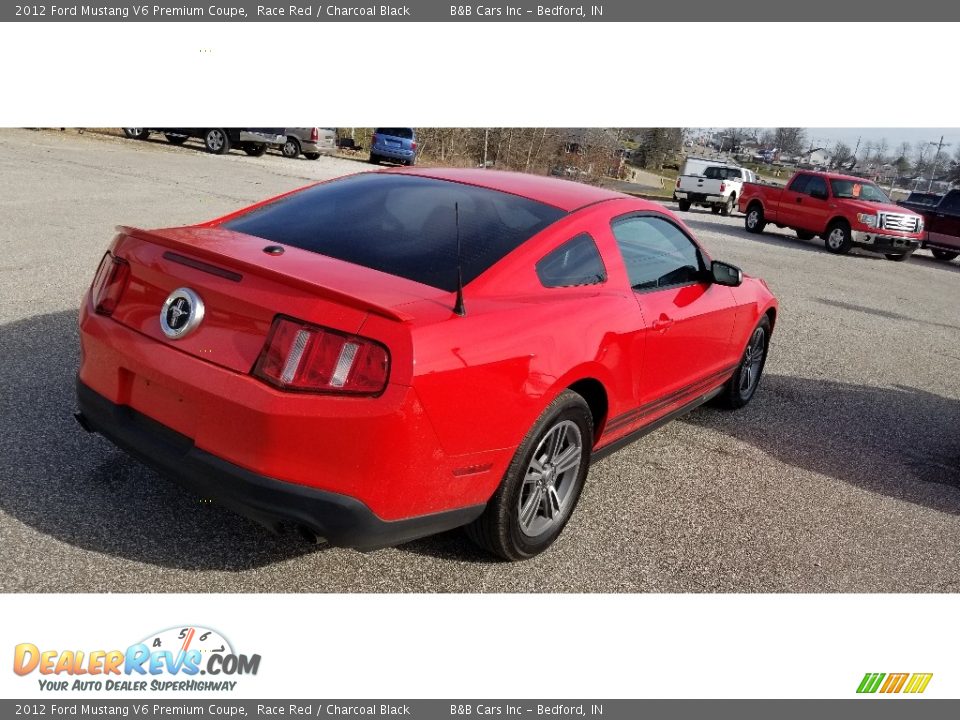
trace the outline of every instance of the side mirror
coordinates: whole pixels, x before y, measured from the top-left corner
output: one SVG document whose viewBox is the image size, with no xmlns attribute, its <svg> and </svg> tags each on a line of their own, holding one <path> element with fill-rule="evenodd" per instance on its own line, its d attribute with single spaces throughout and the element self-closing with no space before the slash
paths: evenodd
<svg viewBox="0 0 960 720">
<path fill-rule="evenodd" d="M 720 285 L 735 287 L 742 285 L 743 273 L 739 268 L 733 265 L 719 261 L 713 261 L 710 270 L 710 274 L 713 282 Z"/>
</svg>

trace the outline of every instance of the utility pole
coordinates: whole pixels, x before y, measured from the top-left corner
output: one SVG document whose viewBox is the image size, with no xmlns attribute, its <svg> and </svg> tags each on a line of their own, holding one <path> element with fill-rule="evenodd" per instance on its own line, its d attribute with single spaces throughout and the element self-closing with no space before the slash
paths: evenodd
<svg viewBox="0 0 960 720">
<path fill-rule="evenodd" d="M 932 184 L 935 178 L 939 157 L 941 151 L 945 144 L 944 141 L 944 136 L 942 135 L 937 146 L 937 151 L 933 163 L 930 180 L 928 184 L 927 193 L 931 192 L 932 188 Z M 929 145 L 934 145 L 931 141 Z M 951 144 L 947 143 L 948 147 Z"/>
<path fill-rule="evenodd" d="M 489 135 L 489 128 L 485 128 L 484 137 L 483 162 L 483 168 L 486 169 L 487 167 L 488 147 Z"/>
</svg>

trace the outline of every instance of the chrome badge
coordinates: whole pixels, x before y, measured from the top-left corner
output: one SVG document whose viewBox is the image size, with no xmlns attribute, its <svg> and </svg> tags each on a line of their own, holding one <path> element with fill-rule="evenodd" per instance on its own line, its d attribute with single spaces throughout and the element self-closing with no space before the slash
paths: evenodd
<svg viewBox="0 0 960 720">
<path fill-rule="evenodd" d="M 189 334 L 203 321 L 205 307 L 202 300 L 194 291 L 188 288 L 178 288 L 169 295 L 163 305 L 160 315 L 160 324 L 165 335 L 171 339 L 179 339 Z"/>
</svg>

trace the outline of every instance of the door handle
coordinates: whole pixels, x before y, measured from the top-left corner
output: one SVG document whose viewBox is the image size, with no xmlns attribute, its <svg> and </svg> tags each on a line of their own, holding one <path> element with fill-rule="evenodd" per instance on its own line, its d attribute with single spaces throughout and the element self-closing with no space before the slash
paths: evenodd
<svg viewBox="0 0 960 720">
<path fill-rule="evenodd" d="M 665 314 L 661 314 L 659 318 L 652 323 L 652 330 L 663 332 L 673 325 L 675 321 Z"/>
</svg>

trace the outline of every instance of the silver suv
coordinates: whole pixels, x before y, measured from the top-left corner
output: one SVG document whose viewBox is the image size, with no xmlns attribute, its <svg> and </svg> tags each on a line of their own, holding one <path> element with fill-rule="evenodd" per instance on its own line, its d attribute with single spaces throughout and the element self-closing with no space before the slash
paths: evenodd
<svg viewBox="0 0 960 720">
<path fill-rule="evenodd" d="M 336 131 L 331 128 L 314 128 L 285 128 L 286 140 L 282 148 L 282 154 L 288 158 L 297 158 L 301 153 L 307 158 L 313 160 L 319 158 L 321 154 L 334 154 L 336 150 Z"/>
</svg>

